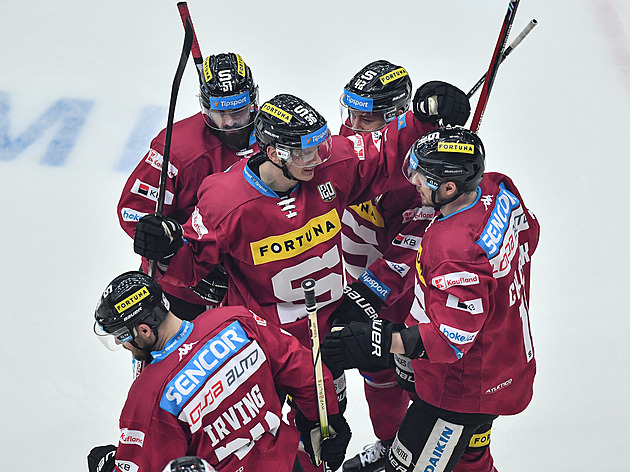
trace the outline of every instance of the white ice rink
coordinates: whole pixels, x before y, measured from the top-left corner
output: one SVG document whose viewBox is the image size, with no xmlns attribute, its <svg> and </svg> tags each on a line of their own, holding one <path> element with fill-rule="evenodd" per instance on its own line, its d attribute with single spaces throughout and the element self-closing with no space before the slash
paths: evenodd
<svg viewBox="0 0 630 472">
<path fill-rule="evenodd" d="M 3 0 L 0 10 L 0 271 L 2 413 L 0 417 L 0 469 L 58 472 L 87 470 L 85 457 L 92 446 L 117 442 L 117 420 L 131 380 L 128 354 L 107 352 L 92 334 L 93 309 L 102 290 L 116 274 L 138 267 L 131 241 L 117 225 L 116 203 L 130 169 L 141 158 L 154 134 L 165 125 L 170 90 L 184 35 L 174 1 Z M 531 321 L 539 369 L 532 403 L 522 415 L 497 419 L 493 433 L 493 454 L 500 471 L 628 471 L 627 452 L 630 441 L 630 358 L 625 342 L 630 331 L 627 274 L 630 261 L 628 211 L 630 95 L 630 3 L 623 0 L 521 0 L 512 37 L 534 17 L 540 24 L 500 68 L 480 132 L 486 146 L 488 168 L 510 174 L 541 223 L 541 242 L 532 261 Z M 238 51 L 254 71 L 264 100 L 284 91 L 304 98 L 326 116 L 333 130 L 339 128 L 338 98 L 347 80 L 367 62 L 383 58 L 406 66 L 416 87 L 429 80 L 442 79 L 468 90 L 487 69 L 508 0 L 302 1 L 245 0 L 229 2 L 188 1 L 203 54 Z M 348 417 L 354 432 L 349 457 L 373 438 L 359 377 L 351 376 Z M 196 72 L 189 62 L 180 91 L 176 119 L 198 112 Z"/>
</svg>

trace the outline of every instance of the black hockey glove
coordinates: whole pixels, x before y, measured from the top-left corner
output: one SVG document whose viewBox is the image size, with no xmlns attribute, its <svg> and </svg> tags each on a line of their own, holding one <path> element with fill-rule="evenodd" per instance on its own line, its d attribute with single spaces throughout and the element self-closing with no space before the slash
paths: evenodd
<svg viewBox="0 0 630 472">
<path fill-rule="evenodd" d="M 341 330 L 329 333 L 325 338 L 322 344 L 321 351 L 322 359 L 327 366 L 333 365 L 338 369 L 345 369 L 357 368 L 362 371 L 373 372 L 388 368 L 393 365 L 393 357 L 390 353 L 392 334 L 396 325 L 388 321 L 377 318 L 369 323 L 352 322 Z"/>
<path fill-rule="evenodd" d="M 335 471 L 342 465 L 349 442 L 351 438 L 351 430 L 342 413 L 328 416 L 330 437 L 322 440 L 320 425 L 321 423 L 309 420 L 304 416 L 300 410 L 297 410 L 295 421 L 296 427 L 300 432 L 305 451 L 314 465 L 318 466 L 322 461 L 326 463 L 328 467 L 331 471 Z"/>
<path fill-rule="evenodd" d="M 373 319 L 377 318 L 382 306 L 382 300 L 366 285 L 362 281 L 357 281 L 344 287 L 344 295 L 341 303 L 331 314 L 332 325 L 348 325 L 350 322 L 355 321 L 366 323 Z"/>
<path fill-rule="evenodd" d="M 165 216 L 149 214 L 142 217 L 137 223 L 134 240 L 134 252 L 148 259 L 158 261 L 163 267 L 159 268 L 164 271 L 171 259 L 184 243 L 182 236 L 183 232 L 182 227 L 176 220 Z"/>
<path fill-rule="evenodd" d="M 228 289 L 228 277 L 223 264 L 218 264 L 211 272 L 194 287 L 189 287 L 195 294 L 207 302 L 208 305 L 217 306 L 221 303 Z"/>
<path fill-rule="evenodd" d="M 435 125 L 464 125 L 468 119 L 471 109 L 469 100 L 467 96 L 463 91 L 451 84 L 439 81 L 430 81 L 418 88 L 414 96 L 413 103 L 413 112 L 415 117 L 422 122 L 429 122 Z"/>
<path fill-rule="evenodd" d="M 117 447 L 113 445 L 108 445 L 104 446 L 99 446 L 92 449 L 87 457 L 88 467 L 89 472 L 112 472 L 115 465 L 115 456 L 117 449 Z"/>
<path fill-rule="evenodd" d="M 407 357 L 400 354 L 394 353 L 394 358 L 395 370 L 397 383 L 406 391 L 415 392 L 415 388 L 414 373 L 411 364 L 411 359 Z"/>
<path fill-rule="evenodd" d="M 419 325 L 415 325 L 403 329 L 399 331 L 404 348 L 404 356 L 410 359 L 415 359 L 419 358 L 428 359 L 419 330 Z"/>
</svg>

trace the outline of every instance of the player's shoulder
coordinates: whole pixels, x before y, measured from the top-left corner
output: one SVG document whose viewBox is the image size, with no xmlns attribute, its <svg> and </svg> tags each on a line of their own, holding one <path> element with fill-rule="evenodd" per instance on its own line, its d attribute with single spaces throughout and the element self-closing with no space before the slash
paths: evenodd
<svg viewBox="0 0 630 472">
<path fill-rule="evenodd" d="M 171 141 L 170 156 L 171 162 L 182 167 L 185 167 L 195 163 L 198 159 L 210 159 L 217 153 L 221 153 L 223 145 L 221 141 L 214 135 L 206 125 L 200 112 L 189 117 L 174 123 Z M 163 129 L 154 139 L 150 147 L 162 155 L 164 151 L 164 144 L 167 130 Z"/>
</svg>

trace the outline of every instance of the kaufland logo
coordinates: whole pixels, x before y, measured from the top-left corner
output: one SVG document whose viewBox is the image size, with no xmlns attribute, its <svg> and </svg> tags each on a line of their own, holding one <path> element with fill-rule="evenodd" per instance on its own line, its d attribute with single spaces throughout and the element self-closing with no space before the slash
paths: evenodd
<svg viewBox="0 0 630 472">
<path fill-rule="evenodd" d="M 137 445 L 142 447 L 144 442 L 145 434 L 144 432 L 137 430 L 130 430 L 126 428 L 122 428 L 120 438 L 119 440 L 121 444 L 126 444 Z"/>
<path fill-rule="evenodd" d="M 441 290 L 446 290 L 452 286 L 461 285 L 463 286 L 479 284 L 479 276 L 476 274 L 468 272 L 456 272 L 447 274 L 433 278 L 431 282 L 433 286 Z"/>
<path fill-rule="evenodd" d="M 163 164 L 163 156 L 156 151 L 152 149 L 150 149 L 145 160 L 146 164 L 147 163 L 156 169 L 161 171 Z M 169 162 L 167 173 L 168 177 L 171 178 L 175 177 L 178 173 L 178 169 Z"/>
</svg>

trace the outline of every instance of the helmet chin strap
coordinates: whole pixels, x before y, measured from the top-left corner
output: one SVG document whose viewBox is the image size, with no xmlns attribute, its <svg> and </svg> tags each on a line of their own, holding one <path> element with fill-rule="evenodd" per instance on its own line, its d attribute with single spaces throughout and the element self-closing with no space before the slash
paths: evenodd
<svg viewBox="0 0 630 472">
<path fill-rule="evenodd" d="M 277 164 L 267 156 L 267 159 L 276 167 L 281 170 L 283 174 L 287 179 L 292 180 L 298 182 L 300 182 L 300 180 L 294 177 L 289 171 L 285 161 L 281 161 L 282 165 Z"/>
</svg>

